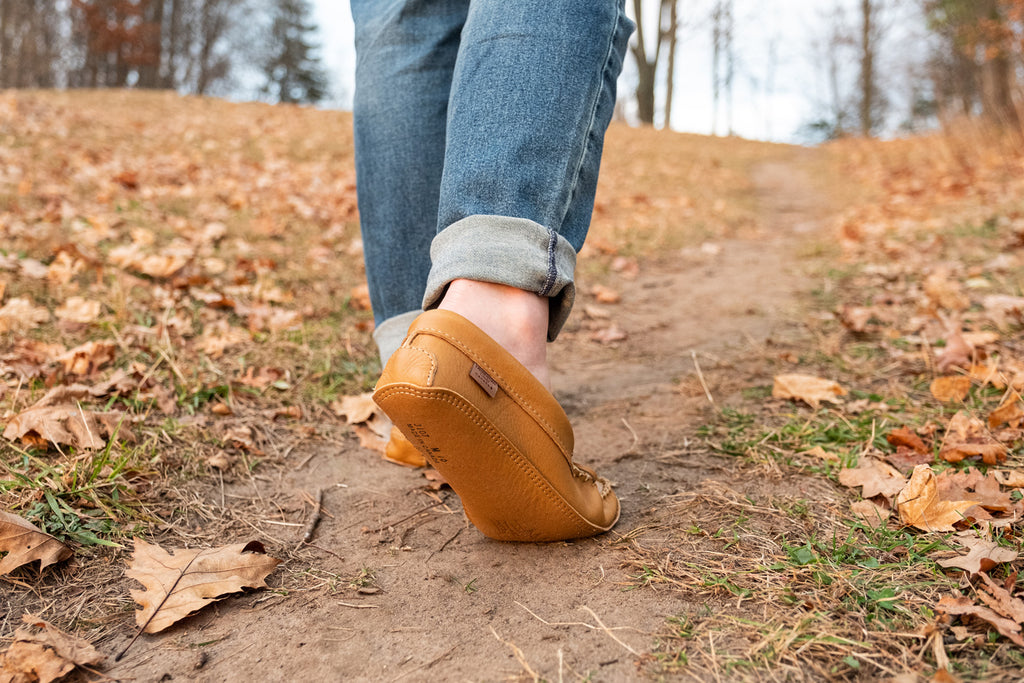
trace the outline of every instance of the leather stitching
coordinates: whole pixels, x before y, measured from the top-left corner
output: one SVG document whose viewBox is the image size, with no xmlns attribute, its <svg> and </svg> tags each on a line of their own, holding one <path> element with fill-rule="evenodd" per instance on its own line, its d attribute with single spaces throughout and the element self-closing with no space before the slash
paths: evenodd
<svg viewBox="0 0 1024 683">
<path fill-rule="evenodd" d="M 437 367 L 436 356 L 433 354 L 420 348 L 413 346 L 408 346 L 408 350 L 414 350 L 428 357 L 431 368 L 428 375 L 426 383 L 430 387 L 433 383 Z"/>
<path fill-rule="evenodd" d="M 498 447 L 534 484 L 539 486 L 547 498 L 564 512 L 568 512 L 570 517 L 577 523 L 577 528 L 583 530 L 598 529 L 607 530 L 588 521 L 567 503 L 562 496 L 555 491 L 551 484 L 539 476 L 535 467 L 519 454 L 518 449 L 513 449 L 497 430 L 488 422 L 483 422 L 478 411 L 473 407 L 476 416 L 466 408 L 472 406 L 465 401 L 449 395 L 439 396 L 432 392 L 405 386 L 392 385 L 381 390 L 377 403 L 382 403 L 397 395 L 405 395 L 418 398 L 448 403 L 468 417 L 476 426 L 482 429 Z M 598 486 L 599 493 L 604 499 L 606 496 Z M 581 522 L 587 526 L 584 528 L 578 526 Z"/>
<path fill-rule="evenodd" d="M 509 386 L 509 382 L 489 363 L 460 341 L 442 330 L 436 328 L 422 327 L 416 329 L 416 333 L 431 332 L 443 338 L 459 348 L 485 369 L 491 376 L 501 381 L 502 388 L 525 410 L 531 414 L 545 429 L 549 435 L 558 445 L 563 455 L 570 463 L 569 450 L 559 437 L 554 427 L 521 395 Z"/>
</svg>

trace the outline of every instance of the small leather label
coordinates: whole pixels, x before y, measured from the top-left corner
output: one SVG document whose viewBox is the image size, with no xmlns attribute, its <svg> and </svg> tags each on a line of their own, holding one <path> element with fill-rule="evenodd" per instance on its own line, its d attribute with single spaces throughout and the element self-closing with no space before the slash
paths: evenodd
<svg viewBox="0 0 1024 683">
<path fill-rule="evenodd" d="M 492 398 L 496 396 L 499 386 L 495 380 L 485 371 L 478 365 L 474 363 L 469 373 L 471 378 L 475 380 L 480 387 Z"/>
</svg>

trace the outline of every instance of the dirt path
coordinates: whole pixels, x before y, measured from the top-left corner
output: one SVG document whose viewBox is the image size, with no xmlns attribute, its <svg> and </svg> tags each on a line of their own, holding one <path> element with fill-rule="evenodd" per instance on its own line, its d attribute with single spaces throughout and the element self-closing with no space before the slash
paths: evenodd
<svg viewBox="0 0 1024 683">
<path fill-rule="evenodd" d="M 809 289 L 798 254 L 813 232 L 822 207 L 814 201 L 799 158 L 759 165 L 754 178 L 767 229 L 759 240 L 720 242 L 690 256 L 672 255 L 644 265 L 635 280 L 617 282 L 623 302 L 613 308 L 616 321 L 629 337 L 615 346 L 594 343 L 584 322 L 575 322 L 554 352 L 555 390 L 574 422 L 579 458 L 616 481 L 624 512 L 614 534 L 571 544 L 515 545 L 492 542 L 467 525 L 454 495 L 427 491 L 419 473 L 389 465 L 349 440 L 331 446 L 315 440 L 293 450 L 278 485 L 293 500 L 299 491 L 323 487 L 325 512 L 313 549 L 304 549 L 281 569 L 285 585 L 309 585 L 309 589 L 237 597 L 174 626 L 159 640 L 142 641 L 106 673 L 116 679 L 242 681 L 287 680 L 497 680 L 538 675 L 549 680 L 624 680 L 637 677 L 643 655 L 652 651 L 668 617 L 709 609 L 737 609 L 735 600 L 699 604 L 684 590 L 634 586 L 624 565 L 634 543 L 656 545 L 667 529 L 673 496 L 713 484 L 753 496 L 764 489 L 801 491 L 807 497 L 824 483 L 799 480 L 771 481 L 734 460 L 713 455 L 692 436 L 712 411 L 694 369 L 694 350 L 713 398 L 724 404 L 741 388 L 766 381 L 761 351 L 766 339 L 790 334 L 801 325 L 799 294 Z M 253 483 L 242 480 L 213 493 L 212 504 L 253 497 Z M 278 527 L 280 541 L 294 544 L 302 530 Z"/>
</svg>

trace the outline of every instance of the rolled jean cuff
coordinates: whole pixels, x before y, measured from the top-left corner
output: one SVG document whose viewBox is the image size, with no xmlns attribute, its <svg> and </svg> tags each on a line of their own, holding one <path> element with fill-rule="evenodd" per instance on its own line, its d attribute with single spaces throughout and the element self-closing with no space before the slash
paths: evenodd
<svg viewBox="0 0 1024 683">
<path fill-rule="evenodd" d="M 569 315 L 575 298 L 574 276 L 576 253 L 571 244 L 562 236 L 529 219 L 489 215 L 472 215 L 457 221 L 436 235 L 431 244 L 432 266 L 428 277 L 423 304 L 424 311 L 437 307 L 450 283 L 457 279 L 466 279 L 507 285 L 549 297 L 548 341 L 554 341 Z"/>
<path fill-rule="evenodd" d="M 388 318 L 375 328 L 373 336 L 379 351 L 382 369 L 391 356 L 401 345 L 407 335 L 408 329 L 411 324 L 423 311 L 416 309 Z"/>
</svg>

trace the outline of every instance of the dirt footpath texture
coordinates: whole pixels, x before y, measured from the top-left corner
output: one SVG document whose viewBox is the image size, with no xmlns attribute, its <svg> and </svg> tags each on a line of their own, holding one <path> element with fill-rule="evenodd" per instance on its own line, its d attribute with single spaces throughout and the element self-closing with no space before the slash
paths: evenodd
<svg viewBox="0 0 1024 683">
<path fill-rule="evenodd" d="M 240 479 L 205 493 L 205 505 L 274 510 L 271 492 L 323 491 L 324 513 L 312 546 L 300 549 L 282 570 L 309 574 L 308 588 L 256 593 L 229 599 L 176 625 L 155 639 L 145 637 L 104 674 L 119 680 L 263 681 L 268 680 L 627 680 L 643 677 L 667 620 L 699 612 L 731 610 L 741 617 L 747 608 L 734 599 L 707 603 L 682 590 L 639 586 L 627 558 L 640 546 L 656 546 L 666 527 L 679 522 L 669 514 L 679 496 L 710 487 L 754 497 L 768 486 L 774 494 L 829 495 L 829 484 L 819 479 L 768 479 L 735 460 L 713 454 L 694 437 L 695 429 L 744 386 L 766 382 L 759 359 L 770 340 L 798 333 L 801 294 L 809 288 L 800 256 L 809 240 L 817 240 L 823 207 L 815 201 L 798 153 L 790 160 L 757 165 L 752 179 L 765 230 L 749 239 L 718 241 L 645 263 L 634 279 L 617 279 L 622 302 L 615 307 L 615 322 L 627 338 L 601 345 L 590 340 L 594 311 L 579 310 L 553 352 L 554 389 L 575 426 L 578 459 L 614 481 L 624 512 L 615 531 L 596 539 L 541 545 L 499 543 L 487 539 L 466 523 L 457 497 L 447 489 L 433 490 L 419 472 L 390 465 L 349 438 L 330 445 L 317 441 L 295 446 L 277 480 Z M 302 529 L 280 526 L 276 539 L 295 546 Z M 110 645 L 121 647 L 128 634 Z"/>
</svg>

